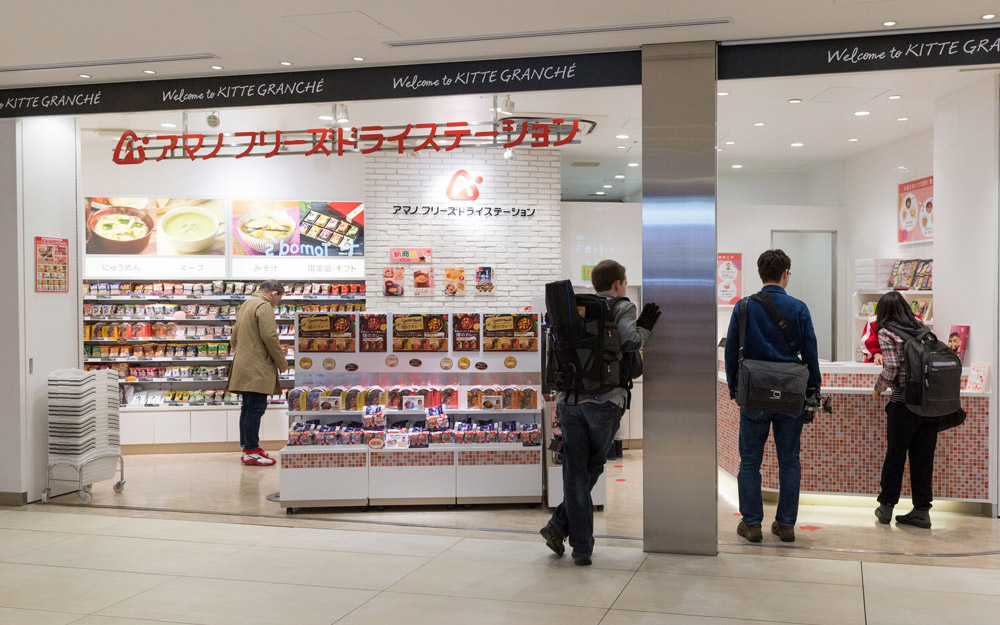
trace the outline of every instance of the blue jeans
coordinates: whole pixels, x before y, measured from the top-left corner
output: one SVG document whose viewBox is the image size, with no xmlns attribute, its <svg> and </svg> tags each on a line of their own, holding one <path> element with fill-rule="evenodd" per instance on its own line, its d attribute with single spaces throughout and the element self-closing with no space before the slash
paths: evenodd
<svg viewBox="0 0 1000 625">
<path fill-rule="evenodd" d="M 243 392 L 239 424 L 241 448 L 246 451 L 257 449 L 259 445 L 259 432 L 261 420 L 267 408 L 267 394 L 252 392 Z"/>
<path fill-rule="evenodd" d="M 557 414 L 561 424 L 563 440 L 562 469 L 564 498 L 562 503 L 554 510 L 550 523 L 569 540 L 574 558 L 592 555 L 594 545 L 593 528 L 593 507 L 591 491 L 603 472 L 609 446 L 613 444 L 614 437 L 625 410 L 612 402 L 568 405 L 561 403 L 557 405 Z"/>
<path fill-rule="evenodd" d="M 769 432 L 773 424 L 775 447 L 778 459 L 780 488 L 776 519 L 780 525 L 794 525 L 797 518 L 801 476 L 800 455 L 800 443 L 803 421 L 798 415 L 793 415 L 740 408 L 739 448 L 741 459 L 738 477 L 739 507 L 744 523 L 751 526 L 763 522 L 763 509 L 760 468 Z"/>
</svg>

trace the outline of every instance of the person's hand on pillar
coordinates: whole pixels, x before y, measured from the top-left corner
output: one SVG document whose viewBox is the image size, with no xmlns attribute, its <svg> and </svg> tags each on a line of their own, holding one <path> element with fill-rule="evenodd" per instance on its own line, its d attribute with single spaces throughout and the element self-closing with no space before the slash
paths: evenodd
<svg viewBox="0 0 1000 625">
<path fill-rule="evenodd" d="M 643 309 L 637 320 L 636 325 L 645 329 L 651 331 L 662 314 L 659 306 L 654 303 L 647 303 Z"/>
</svg>

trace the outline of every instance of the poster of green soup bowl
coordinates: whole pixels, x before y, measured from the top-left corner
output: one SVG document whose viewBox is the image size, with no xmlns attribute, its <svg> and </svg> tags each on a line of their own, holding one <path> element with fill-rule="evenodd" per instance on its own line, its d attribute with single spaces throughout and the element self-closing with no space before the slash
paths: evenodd
<svg viewBox="0 0 1000 625">
<path fill-rule="evenodd" d="M 178 206 L 165 211 L 157 222 L 157 252 L 161 255 L 188 254 L 220 254 L 224 253 L 225 237 L 225 225 L 224 212 L 221 202 L 210 200 L 197 205 Z"/>
</svg>

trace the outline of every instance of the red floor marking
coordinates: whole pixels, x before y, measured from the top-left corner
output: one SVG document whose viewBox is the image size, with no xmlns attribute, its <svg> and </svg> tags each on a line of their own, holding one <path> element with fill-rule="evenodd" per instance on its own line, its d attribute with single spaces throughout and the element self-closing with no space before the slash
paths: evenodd
<svg viewBox="0 0 1000 625">
<path fill-rule="evenodd" d="M 625 482 L 626 480 L 627 479 L 620 478 L 615 480 L 618 482 Z"/>
<path fill-rule="evenodd" d="M 623 468 L 623 465 L 613 465 L 614 468 Z"/>
<path fill-rule="evenodd" d="M 800 530 L 801 529 L 809 531 L 815 531 L 823 528 L 821 528 L 821 527 L 809 525 L 803 525 L 805 526 L 800 526 Z"/>
<path fill-rule="evenodd" d="M 741 513 L 735 512 L 737 513 L 733 513 L 733 516 L 740 517 L 742 517 Z"/>
</svg>

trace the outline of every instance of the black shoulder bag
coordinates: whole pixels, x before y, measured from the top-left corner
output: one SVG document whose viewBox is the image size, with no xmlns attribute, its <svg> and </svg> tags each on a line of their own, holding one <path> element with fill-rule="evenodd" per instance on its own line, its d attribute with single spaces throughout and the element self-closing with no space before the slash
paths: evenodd
<svg viewBox="0 0 1000 625">
<path fill-rule="evenodd" d="M 751 409 L 779 413 L 799 415 L 803 412 L 806 400 L 809 372 L 801 357 L 801 353 L 795 339 L 795 332 L 781 315 L 768 292 L 761 292 L 740 301 L 739 340 L 739 364 L 736 400 L 739 406 Z M 778 327 L 789 346 L 796 355 L 797 362 L 778 362 L 744 359 L 748 310 L 748 302 L 751 299 L 763 306 L 770 320 Z"/>
</svg>

